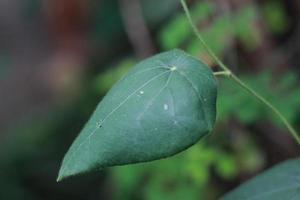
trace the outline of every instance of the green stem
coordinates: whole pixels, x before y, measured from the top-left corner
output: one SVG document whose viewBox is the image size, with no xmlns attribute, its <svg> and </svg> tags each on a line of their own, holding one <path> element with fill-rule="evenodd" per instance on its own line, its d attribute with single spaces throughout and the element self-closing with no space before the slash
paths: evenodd
<svg viewBox="0 0 300 200">
<path fill-rule="evenodd" d="M 195 25 L 193 21 L 187 6 L 185 2 L 185 0 L 181 0 L 181 3 L 185 12 L 187 18 L 195 34 L 198 38 L 204 47 L 205 49 L 209 54 L 223 70 L 228 71 L 230 71 L 216 55 L 210 48 L 206 43 L 202 36 Z"/>
<path fill-rule="evenodd" d="M 274 112 L 281 120 L 290 132 L 299 145 L 300 143 L 300 137 L 295 130 L 288 121 L 280 112 L 277 108 L 276 108 L 268 101 L 255 91 L 252 89 L 241 80 L 234 74 L 231 71 L 216 55 L 210 48 L 206 43 L 202 36 L 195 25 L 191 17 L 190 13 L 186 4 L 185 0 L 180 0 L 188 20 L 193 30 L 200 41 L 206 50 L 209 54 L 215 61 L 224 71 L 219 72 L 215 72 L 214 75 L 223 75 L 230 78 L 235 81 L 235 82 L 249 93 L 255 97 L 262 103 L 264 104 Z"/>
<path fill-rule="evenodd" d="M 248 86 L 243 82 L 235 75 L 231 73 L 230 77 L 239 85 L 243 88 L 249 93 L 253 95 L 255 97 L 261 102 L 271 109 L 281 120 L 290 132 L 294 138 L 297 142 L 299 145 L 300 143 L 300 138 L 296 131 L 288 121 L 279 110 L 275 107 L 268 101 L 255 91 Z"/>
</svg>

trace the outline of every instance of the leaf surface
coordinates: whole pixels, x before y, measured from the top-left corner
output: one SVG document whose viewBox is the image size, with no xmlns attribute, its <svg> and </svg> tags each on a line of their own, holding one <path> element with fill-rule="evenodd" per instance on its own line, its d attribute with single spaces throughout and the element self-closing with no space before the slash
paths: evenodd
<svg viewBox="0 0 300 200">
<path fill-rule="evenodd" d="M 215 78 L 210 68 L 201 62 L 180 50 L 174 50 L 156 55 L 141 62 L 131 69 L 121 80 L 116 83 L 99 104 L 88 122 L 73 143 L 64 158 L 59 174 L 58 180 L 73 175 L 112 166 L 150 161 L 171 156 L 189 147 L 211 131 L 215 122 L 217 87 Z"/>
<path fill-rule="evenodd" d="M 223 197 L 222 200 L 300 200 L 300 159 L 296 159 L 294 160 L 290 160 L 283 163 L 279 164 L 263 173 L 255 177 L 249 181 L 243 184 L 234 190 Z"/>
</svg>

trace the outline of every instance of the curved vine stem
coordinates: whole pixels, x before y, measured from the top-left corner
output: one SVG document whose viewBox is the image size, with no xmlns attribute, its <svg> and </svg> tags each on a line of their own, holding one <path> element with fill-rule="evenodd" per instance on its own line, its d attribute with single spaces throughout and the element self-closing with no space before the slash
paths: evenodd
<svg viewBox="0 0 300 200">
<path fill-rule="evenodd" d="M 259 94 L 254 90 L 252 89 L 235 75 L 231 71 L 216 55 L 206 43 L 201 34 L 198 30 L 194 23 L 192 19 L 188 8 L 186 4 L 185 0 L 181 0 L 181 3 L 184 10 L 187 18 L 194 32 L 208 53 L 215 61 L 224 71 L 219 72 L 215 72 L 214 75 L 217 76 L 222 75 L 230 78 L 234 81 L 241 87 L 247 91 L 249 93 L 255 97 L 262 103 L 272 110 L 281 120 L 290 132 L 299 145 L 300 145 L 300 137 L 296 131 L 288 121 L 279 110 L 275 107 L 267 100 Z"/>
</svg>

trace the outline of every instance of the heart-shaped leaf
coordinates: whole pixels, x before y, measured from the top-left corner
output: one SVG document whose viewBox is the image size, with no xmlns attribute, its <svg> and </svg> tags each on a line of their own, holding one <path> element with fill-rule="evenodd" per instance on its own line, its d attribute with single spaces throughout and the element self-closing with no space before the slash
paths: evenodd
<svg viewBox="0 0 300 200">
<path fill-rule="evenodd" d="M 221 200 L 288 200 L 300 200 L 300 159 L 295 159 L 279 164 L 263 173 L 255 177 L 249 181 L 243 184 L 239 187 L 226 195 Z"/>
<path fill-rule="evenodd" d="M 173 50 L 151 57 L 136 65 L 129 73 L 116 83 L 99 104 L 92 116 L 74 142 L 65 156 L 59 174 L 58 180 L 73 175 L 93 170 L 111 166 L 150 161 L 171 156 L 189 147 L 211 131 L 214 125 L 216 114 L 216 105 L 217 87 L 215 78 L 210 68 L 196 59 L 180 50 Z"/>
</svg>

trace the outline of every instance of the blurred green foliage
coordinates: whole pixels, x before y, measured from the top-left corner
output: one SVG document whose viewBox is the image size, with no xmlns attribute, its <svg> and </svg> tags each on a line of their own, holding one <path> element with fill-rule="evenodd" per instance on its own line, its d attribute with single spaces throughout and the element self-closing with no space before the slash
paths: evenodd
<svg viewBox="0 0 300 200">
<path fill-rule="evenodd" d="M 256 48 L 260 41 L 260 37 L 255 26 L 255 22 L 257 14 L 253 6 L 248 6 L 235 12 L 229 13 L 219 14 L 214 17 L 211 23 L 207 24 L 211 17 L 215 15 L 216 9 L 214 4 L 210 2 L 199 2 L 191 8 L 191 14 L 195 22 L 201 27 L 202 27 L 201 32 L 205 40 L 215 53 L 219 55 L 223 53 L 225 49 L 229 47 L 231 39 L 235 38 L 248 48 L 251 49 Z M 164 50 L 181 47 L 185 48 L 190 53 L 197 56 L 201 55 L 206 52 L 197 38 L 193 36 L 193 33 L 183 13 L 175 17 L 163 27 L 159 34 L 159 42 Z"/>
<path fill-rule="evenodd" d="M 163 0 L 165 1 L 157 0 L 150 0 L 152 1 L 146 0 L 141 0 L 141 5 L 145 19 L 148 23 L 151 26 L 158 25 L 168 17 L 172 14 L 171 13 L 175 12 L 179 4 L 179 1 L 169 0 Z"/>
<path fill-rule="evenodd" d="M 112 85 L 120 79 L 122 78 L 122 76 L 137 62 L 133 59 L 130 58 L 122 60 L 118 65 L 115 69 L 113 65 L 112 67 L 114 68 L 108 70 L 104 73 L 100 75 L 95 78 L 94 83 L 95 92 L 97 93 L 104 94 L 110 89 Z"/>
<path fill-rule="evenodd" d="M 287 118 L 289 121 L 294 122 L 299 114 L 300 89 L 296 87 L 298 84 L 297 75 L 291 72 L 285 74 L 277 77 L 270 71 L 266 70 L 258 75 L 245 75 L 241 78 L 250 85 L 257 91 L 272 102 Z M 238 88 L 233 85 L 230 81 L 223 81 L 220 85 L 220 90 L 218 111 L 219 119 L 221 120 L 228 119 L 228 116 L 233 116 L 239 119 L 243 124 L 250 124 L 260 120 L 267 119 L 271 120 L 275 124 L 280 126 L 282 125 L 277 117 L 267 108 L 263 105 L 258 103 L 255 99 L 247 95 L 246 91 L 241 91 L 237 92 Z M 232 99 L 235 99 L 235 107 L 227 106 L 232 104 Z"/>
<path fill-rule="evenodd" d="M 96 46 L 100 44 L 101 46 L 112 47 L 115 39 L 125 36 L 124 26 L 122 22 L 122 19 L 118 0 L 108 0 L 104 1 L 91 1 L 90 5 L 91 11 L 91 18 L 93 27 L 90 33 L 90 37 L 93 41 L 93 45 Z M 154 26 L 158 25 L 174 12 L 179 4 L 179 1 L 169 0 L 163 0 L 165 1 L 157 0 L 141 0 L 141 6 L 145 19 L 149 25 Z"/>
<path fill-rule="evenodd" d="M 265 5 L 263 8 L 266 22 L 269 26 L 270 30 L 274 33 L 279 34 L 283 33 L 289 26 L 289 21 L 287 16 L 283 8 L 282 2 L 278 0 L 276 1 L 271 1 L 265 4 Z"/>
</svg>

